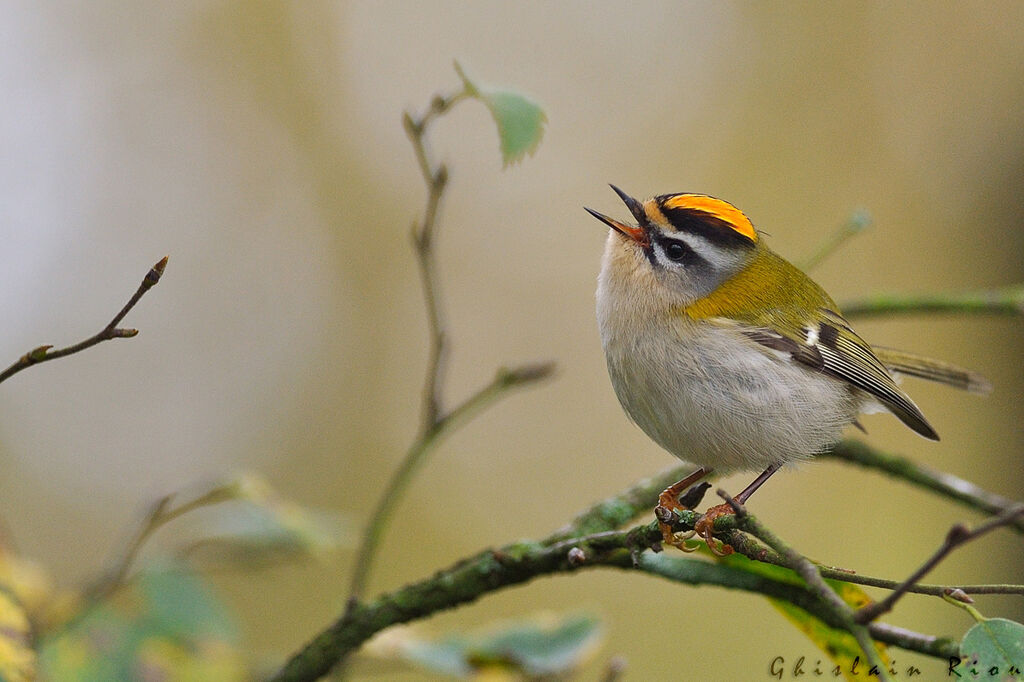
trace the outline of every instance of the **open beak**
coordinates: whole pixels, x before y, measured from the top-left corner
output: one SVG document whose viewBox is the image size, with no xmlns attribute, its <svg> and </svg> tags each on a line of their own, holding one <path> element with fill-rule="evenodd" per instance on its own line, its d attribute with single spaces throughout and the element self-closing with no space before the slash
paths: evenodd
<svg viewBox="0 0 1024 682">
<path fill-rule="evenodd" d="M 622 235 L 642 245 L 649 244 L 649 239 L 647 233 L 642 227 L 633 227 L 620 222 L 593 210 L 585 207 L 586 211 Z M 624 202 L 638 222 L 644 223 L 645 217 L 642 205 L 635 199 L 631 197 L 612 184 L 612 188 Z"/>
</svg>

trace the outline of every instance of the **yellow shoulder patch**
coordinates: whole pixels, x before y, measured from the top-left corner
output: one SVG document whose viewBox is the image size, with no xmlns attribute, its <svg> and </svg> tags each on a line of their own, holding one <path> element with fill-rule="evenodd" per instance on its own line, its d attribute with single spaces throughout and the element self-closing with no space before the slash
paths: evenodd
<svg viewBox="0 0 1024 682">
<path fill-rule="evenodd" d="M 728 202 L 711 196 L 699 194 L 677 194 L 663 201 L 664 208 L 695 210 L 706 213 L 726 223 L 734 230 L 752 241 L 756 242 L 758 238 L 755 230 L 751 222 L 744 213 Z"/>
</svg>

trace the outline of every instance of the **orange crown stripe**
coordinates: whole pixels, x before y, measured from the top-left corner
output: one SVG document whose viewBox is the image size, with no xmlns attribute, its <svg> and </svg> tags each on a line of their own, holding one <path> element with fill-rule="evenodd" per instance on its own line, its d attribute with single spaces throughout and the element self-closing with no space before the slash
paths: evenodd
<svg viewBox="0 0 1024 682">
<path fill-rule="evenodd" d="M 751 222 L 744 213 L 728 202 L 711 196 L 696 194 L 678 194 L 664 202 L 665 208 L 699 210 L 725 222 L 735 231 L 755 242 L 757 241 L 757 234 Z"/>
</svg>

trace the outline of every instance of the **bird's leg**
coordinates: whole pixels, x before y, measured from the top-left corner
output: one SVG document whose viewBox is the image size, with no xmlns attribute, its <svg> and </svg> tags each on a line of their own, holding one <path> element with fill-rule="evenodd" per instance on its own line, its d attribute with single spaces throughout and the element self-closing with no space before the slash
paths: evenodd
<svg viewBox="0 0 1024 682">
<path fill-rule="evenodd" d="M 730 504 L 726 503 L 708 509 L 705 513 L 695 524 L 694 531 L 705 541 L 712 552 L 720 556 L 727 556 L 733 552 L 732 547 L 723 543 L 720 549 L 715 546 L 713 537 L 714 521 L 719 517 L 736 513 Z M 772 464 L 756 477 L 754 481 L 733 499 L 740 504 L 744 504 L 751 495 L 780 468 L 781 464 Z"/>
<path fill-rule="evenodd" d="M 680 495 L 689 488 L 706 476 L 711 473 L 711 469 L 701 467 L 681 480 L 668 487 L 659 496 L 658 505 L 654 510 L 665 544 L 675 546 L 684 551 L 694 551 L 686 546 L 685 541 L 694 535 L 694 530 L 687 534 L 675 534 L 672 529 L 672 518 L 675 511 L 681 509 L 689 509 L 698 504 L 701 499 L 691 500 L 687 494 L 687 499 L 681 504 Z M 701 498 L 706 487 L 699 491 Z"/>
</svg>

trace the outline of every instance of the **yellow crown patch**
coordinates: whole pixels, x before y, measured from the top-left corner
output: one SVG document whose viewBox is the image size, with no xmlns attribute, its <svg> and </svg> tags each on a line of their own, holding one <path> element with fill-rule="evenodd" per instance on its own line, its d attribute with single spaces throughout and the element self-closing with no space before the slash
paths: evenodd
<svg viewBox="0 0 1024 682">
<path fill-rule="evenodd" d="M 728 202 L 711 196 L 699 194 L 677 194 L 664 199 L 662 205 L 667 209 L 695 210 L 705 213 L 723 222 L 739 234 L 754 242 L 758 239 L 757 234 L 751 222 L 744 213 Z"/>
</svg>

